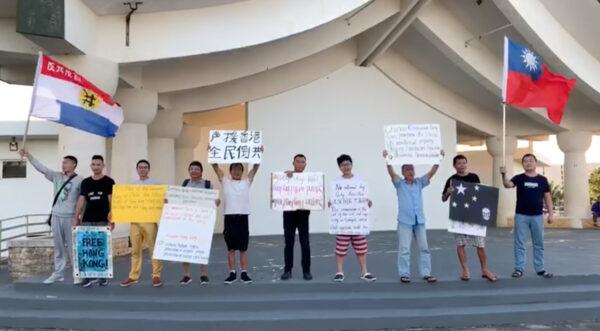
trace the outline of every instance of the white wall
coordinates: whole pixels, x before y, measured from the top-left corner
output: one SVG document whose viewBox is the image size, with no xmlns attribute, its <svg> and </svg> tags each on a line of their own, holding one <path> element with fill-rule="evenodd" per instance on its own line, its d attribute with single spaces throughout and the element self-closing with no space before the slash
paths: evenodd
<svg viewBox="0 0 600 331">
<path fill-rule="evenodd" d="M 270 172 L 290 169 L 292 156 L 297 153 L 306 154 L 308 163 L 307 171 L 324 171 L 327 182 L 340 175 L 335 158 L 342 153 L 350 154 L 354 160 L 354 172 L 369 183 L 373 208 L 372 230 L 390 230 L 396 227 L 397 201 L 395 192 L 385 168 L 381 153 L 383 146 L 383 125 L 398 123 L 440 123 L 444 148 L 448 154 L 432 184 L 424 190 L 425 211 L 429 228 L 446 228 L 448 209 L 440 200 L 442 187 L 447 177 L 452 174 L 451 158 L 456 148 L 456 128 L 455 121 L 421 103 L 409 95 L 374 68 L 365 68 L 348 65 L 328 76 L 302 87 L 248 104 L 248 129 L 263 131 L 265 149 L 264 160 L 251 191 L 252 214 L 250 218 L 250 230 L 252 235 L 282 233 L 282 214 L 269 208 Z M 328 228 L 327 211 L 317 211 L 311 215 L 311 232 L 326 232 Z M 417 175 L 427 172 L 431 166 L 417 166 Z"/>
<path fill-rule="evenodd" d="M 52 184 L 42 175 L 34 169 L 32 165 L 28 162 L 27 167 L 27 178 L 22 178 L 0 179 L 0 197 L 3 208 L 0 208 L 0 219 L 26 214 L 43 213 L 49 213 L 53 197 L 53 191 Z M 52 140 L 27 140 L 27 148 L 33 156 L 52 169 L 60 170 L 60 163 L 61 159 L 57 157 L 57 139 Z M 0 160 L 20 160 L 20 156 L 15 152 L 8 152 L 8 140 L 0 140 L 0 156 Z"/>
</svg>

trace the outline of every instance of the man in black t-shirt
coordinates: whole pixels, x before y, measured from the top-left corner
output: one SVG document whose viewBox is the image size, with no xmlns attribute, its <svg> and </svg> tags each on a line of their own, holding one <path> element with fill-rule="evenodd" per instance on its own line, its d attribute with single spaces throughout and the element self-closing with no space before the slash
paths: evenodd
<svg viewBox="0 0 600 331">
<path fill-rule="evenodd" d="M 534 268 L 537 274 L 545 278 L 551 278 L 554 276 L 545 270 L 544 263 L 544 245 L 543 241 L 544 233 L 543 207 L 545 202 L 548 212 L 548 224 L 552 224 L 553 220 L 553 205 L 547 178 L 536 173 L 537 159 L 533 154 L 525 154 L 522 159 L 522 163 L 525 173 L 517 175 L 508 180 L 505 175 L 505 168 L 501 167 L 500 171 L 502 176 L 505 189 L 516 187 L 517 191 L 516 213 L 514 220 L 514 243 L 515 269 L 512 275 L 515 278 L 519 278 L 523 275 L 525 266 L 526 249 L 525 244 L 528 232 L 531 234 L 533 245 Z"/>
<path fill-rule="evenodd" d="M 114 229 L 114 223 L 111 222 L 111 204 L 112 188 L 115 183 L 113 179 L 103 174 L 103 171 L 105 166 L 103 157 L 99 155 L 93 155 L 91 163 L 92 176 L 82 180 L 81 187 L 80 196 L 77 202 L 75 214 L 75 226 L 110 226 L 110 230 Z M 90 287 L 96 281 L 92 279 L 87 278 L 82 281 L 82 287 Z M 108 279 L 98 279 L 99 286 L 108 286 Z"/>
<path fill-rule="evenodd" d="M 466 281 L 470 280 L 470 273 L 467 261 L 465 246 L 468 244 L 476 247 L 481 267 L 482 276 L 492 282 L 495 282 L 497 278 L 488 268 L 487 263 L 487 256 L 485 250 L 485 237 L 479 236 L 455 233 L 455 239 L 457 247 L 457 252 L 462 271 L 460 279 Z M 457 181 L 460 181 L 474 183 L 481 183 L 478 175 L 467 171 L 467 158 L 463 155 L 459 154 L 453 158 L 453 165 L 456 171 L 457 172 L 447 180 L 442 193 L 442 200 L 443 202 L 447 201 L 453 192 Z"/>
</svg>

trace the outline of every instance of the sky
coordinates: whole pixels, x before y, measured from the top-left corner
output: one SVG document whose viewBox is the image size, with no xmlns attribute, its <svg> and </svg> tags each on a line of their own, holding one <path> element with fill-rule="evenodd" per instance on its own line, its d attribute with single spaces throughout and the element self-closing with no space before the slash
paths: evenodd
<svg viewBox="0 0 600 331">
<path fill-rule="evenodd" d="M 26 120 L 30 105 L 32 90 L 32 86 L 13 85 L 0 81 L 0 117 L 0 121 L 13 121 Z M 558 146 L 555 135 L 550 135 L 548 141 L 538 142 L 533 143 L 534 153 L 543 155 L 545 160 L 548 160 L 550 164 L 562 164 L 564 159 L 564 155 Z M 593 136 L 591 147 L 586 154 L 586 161 L 589 163 L 600 163 L 600 136 Z M 520 146 L 528 141 L 519 141 Z M 481 148 L 468 148 L 471 149 L 486 149 L 482 146 Z M 32 120 L 38 120 L 33 117 Z"/>
</svg>

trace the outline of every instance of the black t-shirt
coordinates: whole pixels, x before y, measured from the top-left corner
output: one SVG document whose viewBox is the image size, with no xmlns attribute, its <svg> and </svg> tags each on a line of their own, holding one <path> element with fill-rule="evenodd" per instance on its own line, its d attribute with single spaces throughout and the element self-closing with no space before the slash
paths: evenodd
<svg viewBox="0 0 600 331">
<path fill-rule="evenodd" d="M 112 188 L 115 183 L 113 179 L 107 176 L 100 178 L 102 179 L 95 180 L 91 177 L 84 179 L 81 184 L 81 195 L 85 197 L 86 201 L 86 205 L 82 220 L 82 222 L 104 222 L 108 223 L 109 203 L 109 197 L 112 193 Z"/>
<path fill-rule="evenodd" d="M 517 192 L 516 213 L 529 216 L 543 215 L 543 200 L 545 192 L 550 192 L 550 190 L 547 178 L 541 175 L 530 177 L 523 173 L 515 176 L 510 181 L 515 185 Z"/>
<path fill-rule="evenodd" d="M 446 182 L 442 192 L 442 196 L 443 196 L 448 188 L 449 188 L 451 180 L 458 181 L 460 181 L 472 183 L 480 183 L 480 180 L 477 174 L 471 173 L 466 174 L 468 175 L 462 176 L 455 174 L 448 178 Z"/>
</svg>

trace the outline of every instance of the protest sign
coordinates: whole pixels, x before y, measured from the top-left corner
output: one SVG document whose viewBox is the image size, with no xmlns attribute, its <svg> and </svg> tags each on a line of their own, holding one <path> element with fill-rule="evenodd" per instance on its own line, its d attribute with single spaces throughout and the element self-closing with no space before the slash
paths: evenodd
<svg viewBox="0 0 600 331">
<path fill-rule="evenodd" d="M 196 188 L 176 186 L 168 186 L 166 194 L 166 199 L 169 204 L 184 205 L 189 205 L 198 206 L 200 205 L 210 207 L 215 207 L 215 201 L 219 196 L 219 190 Z"/>
<path fill-rule="evenodd" d="M 110 229 L 106 226 L 76 226 L 72 232 L 73 244 L 73 271 L 74 277 L 85 278 L 113 278 L 112 246 Z"/>
<path fill-rule="evenodd" d="M 127 223 L 131 222 L 142 223 L 155 223 L 159 221 L 167 189 L 167 185 L 124 185 L 118 184 L 113 186 L 112 203 L 112 222 L 119 223 Z"/>
<path fill-rule="evenodd" d="M 209 140 L 208 163 L 212 164 L 217 163 L 249 163 L 256 164 L 261 163 L 262 154 L 261 150 L 262 142 L 262 133 L 258 131 L 215 130 L 211 130 L 209 134 Z"/>
<path fill-rule="evenodd" d="M 357 177 L 350 179 L 344 179 L 342 178 L 332 181 L 331 185 L 330 200 L 331 204 L 330 211 L 330 223 L 329 234 L 352 235 L 365 235 L 369 234 L 369 225 L 368 188 L 366 183 Z"/>
<path fill-rule="evenodd" d="M 153 259 L 181 262 L 185 262 L 199 264 L 208 264 L 216 217 L 216 207 L 212 207 L 188 205 L 178 205 L 169 203 L 164 206 L 154 249 Z"/>
<path fill-rule="evenodd" d="M 486 237 L 487 227 L 482 225 L 455 221 L 449 220 L 448 232 L 452 233 L 470 235 L 475 236 Z"/>
<path fill-rule="evenodd" d="M 440 152 L 442 148 L 441 139 L 440 128 L 439 124 L 403 124 L 401 125 L 388 125 L 384 127 L 385 148 L 388 152 L 388 164 L 400 165 L 401 164 L 438 164 L 441 158 Z"/>
<path fill-rule="evenodd" d="M 488 186 L 476 183 L 465 182 L 452 179 L 451 184 L 454 188 L 454 190 L 450 197 L 449 212 L 449 218 L 452 220 L 467 223 L 471 223 L 486 226 L 495 224 L 499 195 L 499 188 Z"/>
<path fill-rule="evenodd" d="M 288 177 L 285 172 L 276 172 L 272 174 L 271 197 L 271 205 L 272 209 L 277 210 L 289 211 L 296 210 L 324 210 L 324 177 L 323 173 L 313 172 L 315 173 L 294 173 L 292 177 Z"/>
</svg>

